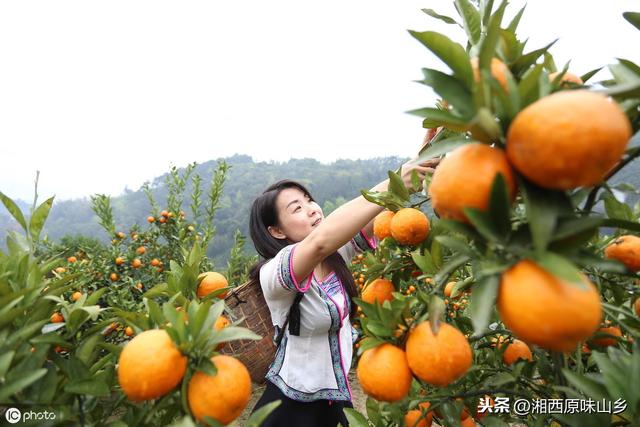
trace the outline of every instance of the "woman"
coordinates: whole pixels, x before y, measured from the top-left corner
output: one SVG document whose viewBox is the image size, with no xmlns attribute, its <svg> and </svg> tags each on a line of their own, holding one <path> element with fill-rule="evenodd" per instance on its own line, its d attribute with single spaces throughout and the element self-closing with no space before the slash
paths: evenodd
<svg viewBox="0 0 640 427">
<path fill-rule="evenodd" d="M 376 246 L 372 238 L 373 218 L 384 209 L 360 196 L 346 203 L 325 218 L 321 209 L 304 186 L 294 181 L 284 180 L 272 185 L 253 202 L 250 221 L 250 234 L 256 249 L 263 259 L 251 270 L 251 281 L 259 281 L 265 297 L 277 335 L 281 336 L 275 358 L 266 376 L 267 382 L 265 391 L 253 411 L 272 401 L 281 400 L 282 404 L 266 419 L 262 426 L 325 426 L 348 425 L 342 408 L 352 407 L 348 374 L 351 364 L 353 344 L 353 332 L 350 321 L 357 307 L 351 301 L 358 294 L 347 264 L 356 253 Z M 406 186 L 411 188 L 411 173 L 415 170 L 422 181 L 426 173 L 433 171 L 439 160 L 430 160 L 417 164 L 407 163 L 401 167 L 401 176 Z M 373 187 L 371 191 L 387 191 L 387 180 Z"/>
</svg>

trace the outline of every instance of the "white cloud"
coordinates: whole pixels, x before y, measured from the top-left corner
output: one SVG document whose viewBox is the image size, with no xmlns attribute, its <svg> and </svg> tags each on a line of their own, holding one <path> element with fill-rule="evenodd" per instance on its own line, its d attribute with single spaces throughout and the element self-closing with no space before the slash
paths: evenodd
<svg viewBox="0 0 640 427">
<path fill-rule="evenodd" d="M 259 160 L 313 157 L 322 161 L 392 155 L 410 156 L 419 146 L 422 136 L 419 119 L 406 115 L 403 111 L 432 104 L 434 98 L 428 89 L 411 81 L 420 78 L 420 68 L 443 66 L 405 30 L 461 31 L 428 18 L 420 9 L 427 6 L 453 14 L 450 2 L 336 0 L 314 3 L 285 0 L 272 2 L 254 1 L 217 2 L 115 1 L 1 2 L 0 7 L 0 135 L 1 145 L 0 190 L 13 197 L 31 198 L 36 169 L 41 171 L 40 194 L 69 198 L 101 192 L 116 194 L 167 171 L 170 166 L 205 161 L 237 153 L 248 154 Z M 574 0 L 558 2 L 530 2 L 519 33 L 530 35 L 529 49 L 540 47 L 556 37 L 562 37 L 552 51 L 558 58 L 558 67 L 572 57 L 572 69 L 579 73 L 612 62 L 617 55 L 638 61 L 634 40 L 640 35 L 620 17 L 622 10 L 633 10 L 633 1 L 604 2 L 599 9 Z M 514 2 L 510 8 L 512 16 L 523 2 Z"/>
</svg>

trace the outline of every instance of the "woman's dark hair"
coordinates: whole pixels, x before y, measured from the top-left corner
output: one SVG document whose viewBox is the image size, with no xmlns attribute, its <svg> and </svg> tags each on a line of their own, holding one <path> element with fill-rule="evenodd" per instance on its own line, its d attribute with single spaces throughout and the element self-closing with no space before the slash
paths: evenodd
<svg viewBox="0 0 640 427">
<path fill-rule="evenodd" d="M 278 239 L 269 234 L 268 227 L 278 225 L 278 215 L 276 203 L 278 196 L 282 190 L 290 188 L 297 188 L 313 201 L 310 192 L 300 183 L 290 180 L 281 180 L 268 187 L 262 194 L 255 199 L 251 207 L 250 222 L 250 235 L 256 250 L 262 259 L 251 268 L 249 274 L 250 282 L 259 283 L 259 276 L 260 268 L 269 260 L 275 257 L 280 250 L 290 244 L 286 239 Z M 344 260 L 337 251 L 326 258 L 327 265 L 336 275 L 343 285 L 351 301 L 350 317 L 354 318 L 357 308 L 352 299 L 358 295 L 354 280 Z"/>
</svg>

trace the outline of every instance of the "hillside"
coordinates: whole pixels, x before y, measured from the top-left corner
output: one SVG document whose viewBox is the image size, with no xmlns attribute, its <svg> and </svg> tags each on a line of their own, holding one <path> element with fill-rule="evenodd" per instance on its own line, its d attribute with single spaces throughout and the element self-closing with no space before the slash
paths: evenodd
<svg viewBox="0 0 640 427">
<path fill-rule="evenodd" d="M 238 155 L 224 159 L 230 166 L 221 201 L 221 209 L 217 212 L 215 222 L 217 232 L 207 253 L 219 265 L 224 265 L 233 241 L 234 230 L 238 229 L 248 237 L 248 221 L 250 205 L 258 193 L 271 183 L 286 178 L 297 180 L 308 186 L 314 197 L 323 207 L 326 214 L 338 205 L 360 194 L 360 190 L 369 188 L 386 177 L 388 170 L 397 168 L 404 160 L 397 157 L 378 158 L 365 160 L 339 160 L 330 164 L 324 164 L 312 159 L 295 159 L 285 162 L 254 162 L 250 156 Z M 99 225 L 88 198 L 55 201 L 44 231 L 51 240 L 57 241 L 65 235 L 81 235 L 93 237 L 107 243 L 110 239 Z M 139 189 L 111 198 L 117 228 L 124 230 L 137 223 L 145 228 L 150 205 L 143 191 Z M 150 181 L 152 190 L 161 207 L 168 196 L 164 175 Z M 195 170 L 202 178 L 203 186 L 209 182 L 218 160 L 199 164 Z M 0 203 L 0 232 L 16 227 L 5 208 Z M 30 203 L 18 202 L 22 209 L 28 211 Z M 184 210 L 189 214 L 187 197 Z M 253 250 L 249 242 L 247 250 Z"/>
</svg>

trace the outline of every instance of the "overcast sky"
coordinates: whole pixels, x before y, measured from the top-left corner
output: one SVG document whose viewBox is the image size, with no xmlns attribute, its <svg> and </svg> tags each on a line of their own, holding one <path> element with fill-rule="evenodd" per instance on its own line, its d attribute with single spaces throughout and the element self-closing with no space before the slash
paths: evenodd
<svg viewBox="0 0 640 427">
<path fill-rule="evenodd" d="M 412 81 L 421 78 L 421 67 L 447 69 L 406 31 L 437 30 L 461 41 L 462 30 L 430 18 L 420 10 L 427 7 L 454 16 L 451 0 L 328 0 L 314 3 L 302 0 L 168 1 L 57 1 L 2 1 L 0 9 L 0 192 L 31 201 L 36 170 L 40 171 L 39 191 L 41 198 L 56 195 L 58 199 L 83 197 L 95 193 L 120 194 L 125 187 L 134 189 L 171 168 L 241 153 L 259 160 L 284 160 L 309 156 L 326 163 L 340 158 L 365 158 L 394 155 L 411 156 L 419 148 L 423 133 L 420 118 L 404 114 L 407 110 L 432 105 L 435 99 L 429 89 Z M 529 37 L 528 51 L 542 46 L 557 37 L 561 40 L 551 49 L 560 67 L 571 58 L 571 70 L 580 74 L 624 56 L 640 64 L 640 33 L 624 20 L 621 12 L 640 9 L 637 1 L 536 0 L 529 3 L 518 32 L 521 38 Z M 525 2 L 512 1 L 506 22 Z"/>
</svg>

